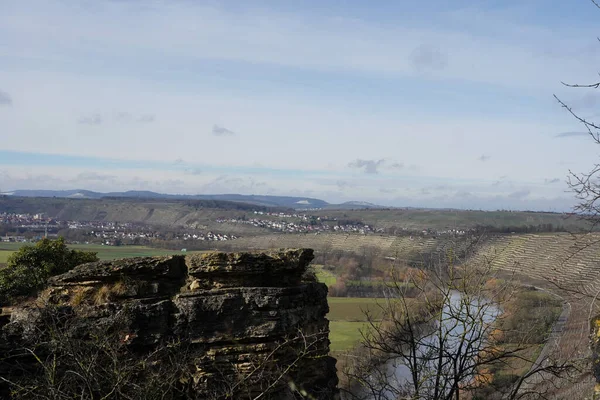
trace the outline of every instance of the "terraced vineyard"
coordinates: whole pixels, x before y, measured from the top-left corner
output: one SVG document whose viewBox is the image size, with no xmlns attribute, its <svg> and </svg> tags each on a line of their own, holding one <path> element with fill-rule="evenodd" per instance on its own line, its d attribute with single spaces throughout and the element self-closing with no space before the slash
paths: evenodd
<svg viewBox="0 0 600 400">
<path fill-rule="evenodd" d="M 500 235 L 488 238 L 478 245 L 475 253 L 468 261 L 475 263 L 489 263 L 498 270 L 511 274 L 525 284 L 533 284 L 557 294 L 565 300 L 564 314 L 555 328 L 552 341 L 547 346 L 545 354 L 562 359 L 580 359 L 590 355 L 588 339 L 590 312 L 600 312 L 590 307 L 590 301 L 600 290 L 600 233 L 574 236 L 566 233 L 550 233 L 546 234 L 524 234 Z M 456 250 L 457 243 L 448 239 L 418 238 L 369 235 L 365 236 L 337 234 L 279 235 L 274 234 L 238 239 L 227 244 L 254 249 L 285 247 L 310 247 L 316 250 L 341 250 L 359 252 L 368 247 L 374 247 L 383 255 L 414 261 L 425 254 L 445 251 L 451 249 Z M 562 381 L 563 387 L 544 387 L 553 393 L 552 399 L 567 399 L 584 398 L 592 392 L 594 380 L 586 366 L 583 373 L 570 382 Z M 556 382 L 539 380 L 531 385 L 561 385 Z M 588 296 L 573 293 L 574 289 Z"/>
<path fill-rule="evenodd" d="M 561 286 L 577 288 L 589 294 L 595 294 L 600 286 L 600 234 L 574 235 L 563 233 L 537 234 L 511 235 L 495 237 L 485 242 L 471 261 L 476 262 L 488 262 L 496 268 L 526 276 L 537 280 L 553 282 Z"/>
<path fill-rule="evenodd" d="M 479 262 L 490 263 L 499 270 L 513 273 L 524 282 L 542 287 L 562 297 L 565 302 L 565 311 L 553 333 L 554 339 L 547 344 L 549 355 L 563 360 L 584 359 L 590 356 L 589 341 L 589 320 L 591 315 L 599 313 L 598 302 L 592 303 L 600 292 L 600 234 L 590 234 L 573 236 L 569 234 L 540 234 L 510 235 L 492 238 L 483 244 L 471 262 Z M 583 368 L 583 373 L 570 382 L 561 382 L 556 389 L 551 379 L 543 381 L 543 377 L 538 379 L 538 384 L 554 394 L 549 398 L 558 399 L 573 399 L 585 398 L 589 396 L 594 385 L 594 380 L 590 366 Z"/>
<path fill-rule="evenodd" d="M 442 239 L 402 236 L 402 237 L 386 235 L 367 235 L 331 233 L 323 234 L 272 234 L 244 237 L 232 241 L 215 243 L 215 248 L 225 247 L 242 250 L 251 250 L 281 248 L 292 248 L 305 247 L 312 248 L 318 251 L 334 251 L 338 250 L 359 253 L 371 249 L 384 256 L 389 256 L 413 262 L 421 262 L 423 255 L 438 251 L 442 251 L 446 248 L 454 248 L 460 244 L 448 239 Z"/>
</svg>

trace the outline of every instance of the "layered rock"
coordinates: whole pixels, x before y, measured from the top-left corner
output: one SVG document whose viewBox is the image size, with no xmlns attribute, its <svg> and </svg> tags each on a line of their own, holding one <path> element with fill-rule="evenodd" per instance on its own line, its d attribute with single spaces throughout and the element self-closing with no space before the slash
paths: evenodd
<svg viewBox="0 0 600 400">
<path fill-rule="evenodd" d="M 592 374 L 595 379 L 595 384 L 592 399 L 596 400 L 600 399 L 600 315 L 597 315 L 591 319 L 590 324 L 590 342 L 592 353 Z"/>
<path fill-rule="evenodd" d="M 67 317 L 58 320 L 72 338 L 87 340 L 100 328 L 112 336 L 132 354 L 145 355 L 176 347 L 186 350 L 174 358 L 183 375 L 173 381 L 181 387 L 180 398 L 305 398 L 328 399 L 337 398 L 335 360 L 329 356 L 326 286 L 307 276 L 306 270 L 313 257 L 312 250 L 302 249 L 257 253 L 212 253 L 181 256 L 136 258 L 85 264 L 52 279 L 49 288 L 40 296 L 36 305 L 13 311 L 10 322 L 2 328 L 5 349 L 23 346 L 45 334 L 39 327 L 57 322 L 57 317 L 47 320 L 47 309 Z"/>
</svg>

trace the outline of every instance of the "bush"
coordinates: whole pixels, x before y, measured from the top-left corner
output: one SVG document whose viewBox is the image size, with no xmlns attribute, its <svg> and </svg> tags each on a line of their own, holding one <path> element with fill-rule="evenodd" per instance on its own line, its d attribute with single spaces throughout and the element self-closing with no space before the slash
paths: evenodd
<svg viewBox="0 0 600 400">
<path fill-rule="evenodd" d="M 69 250 L 63 237 L 53 241 L 45 238 L 32 246 L 28 245 L 21 248 L 10 256 L 6 268 L 0 270 L 0 305 L 11 303 L 18 297 L 33 295 L 45 287 L 48 279 L 52 276 L 64 273 L 78 265 L 84 263 L 98 261 L 96 253 L 83 251 Z"/>
<path fill-rule="evenodd" d="M 334 297 L 346 297 L 347 295 L 347 288 L 345 283 L 342 279 L 338 279 L 335 284 L 329 287 L 329 296 Z"/>
<path fill-rule="evenodd" d="M 501 321 L 501 328 L 504 333 L 498 340 L 499 343 L 517 343 L 540 344 L 544 343 L 550 333 L 552 326 L 562 311 L 561 301 L 544 292 L 536 290 L 527 289 L 518 293 L 509 303 L 505 309 L 504 317 Z"/>
</svg>

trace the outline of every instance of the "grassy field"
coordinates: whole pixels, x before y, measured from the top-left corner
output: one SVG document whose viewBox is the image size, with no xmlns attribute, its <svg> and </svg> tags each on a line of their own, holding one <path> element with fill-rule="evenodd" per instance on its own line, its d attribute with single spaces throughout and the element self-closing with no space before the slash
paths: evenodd
<svg viewBox="0 0 600 400">
<path fill-rule="evenodd" d="M 322 265 L 314 264 L 312 264 L 313 269 L 314 268 L 318 281 L 324 283 L 329 287 L 335 284 L 337 280 L 336 275 L 329 271 L 324 269 Z"/>
<path fill-rule="evenodd" d="M 368 326 L 365 313 L 367 311 L 372 313 L 375 318 L 379 318 L 381 309 L 376 305 L 385 299 L 365 298 L 355 298 L 329 297 L 328 300 L 330 311 L 327 316 L 330 321 L 330 330 L 331 352 L 338 352 L 352 349 L 361 340 L 361 330 L 365 330 Z"/>
<path fill-rule="evenodd" d="M 155 256 L 171 254 L 178 254 L 179 252 L 168 250 L 156 249 L 143 246 L 113 246 L 91 245 L 85 245 L 69 245 L 69 248 L 79 250 L 96 252 L 100 260 L 108 260 L 122 258 L 145 256 Z M 23 243 L 0 243 L 0 264 L 6 263 L 9 256 L 25 244 Z"/>
<path fill-rule="evenodd" d="M 355 347 L 361 341 L 361 331 L 365 331 L 368 327 L 368 323 L 364 322 L 340 321 L 330 321 L 330 333 L 329 337 L 331 342 L 330 349 L 332 353 L 347 351 Z"/>
<path fill-rule="evenodd" d="M 366 330 L 368 326 L 367 320 L 365 312 L 371 313 L 375 318 L 379 318 L 381 314 L 381 310 L 377 303 L 381 303 L 386 299 L 366 298 L 328 297 L 328 302 L 330 310 L 327 317 L 330 321 L 330 330 L 331 352 L 338 352 L 350 350 L 361 340 L 361 330 Z M 336 283 L 336 275 L 331 272 L 324 269 L 322 265 L 313 265 L 319 282 L 325 283 L 328 287 Z"/>
</svg>

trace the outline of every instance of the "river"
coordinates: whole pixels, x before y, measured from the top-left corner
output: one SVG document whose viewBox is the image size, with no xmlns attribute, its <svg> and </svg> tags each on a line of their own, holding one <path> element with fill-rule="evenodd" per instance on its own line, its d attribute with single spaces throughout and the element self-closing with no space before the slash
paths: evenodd
<svg viewBox="0 0 600 400">
<path fill-rule="evenodd" d="M 417 370 L 420 394 L 430 394 L 437 390 L 446 391 L 450 390 L 451 383 L 446 379 L 440 379 L 437 372 L 441 371 L 443 376 L 452 374 L 452 370 L 458 362 L 464 370 L 469 370 L 473 365 L 473 361 L 492 330 L 491 325 L 500 313 L 499 308 L 489 300 L 478 297 L 469 296 L 457 291 L 451 291 L 443 306 L 441 317 L 430 331 L 432 333 L 419 339 L 414 351 L 407 351 L 401 356 L 385 364 L 385 370 L 379 371 L 371 377 L 373 387 L 380 386 L 364 397 L 369 400 L 389 400 L 399 398 L 403 393 L 415 391 L 412 371 Z M 418 359 L 417 367 L 409 368 L 410 362 Z M 440 348 L 446 356 L 442 356 L 440 361 Z M 472 374 L 463 379 L 468 380 L 473 378 Z M 377 386 L 377 381 L 386 382 Z"/>
</svg>

